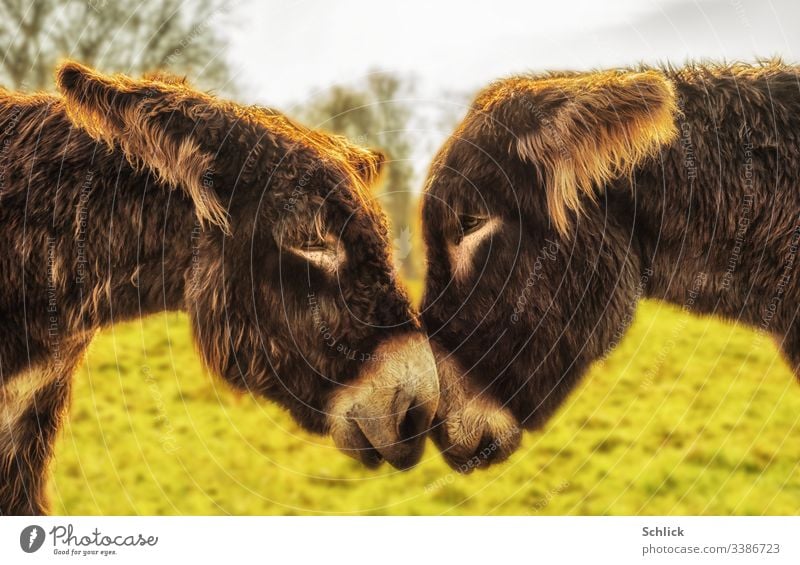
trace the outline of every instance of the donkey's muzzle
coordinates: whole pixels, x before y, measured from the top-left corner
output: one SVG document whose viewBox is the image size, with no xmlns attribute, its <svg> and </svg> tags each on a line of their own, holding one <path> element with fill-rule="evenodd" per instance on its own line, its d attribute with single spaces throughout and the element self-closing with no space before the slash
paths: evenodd
<svg viewBox="0 0 800 565">
<path fill-rule="evenodd" d="M 434 358 L 426 337 L 418 332 L 394 336 L 383 342 L 369 355 L 355 383 L 343 387 L 334 397 L 329 414 L 331 433 L 335 443 L 341 450 L 370 467 L 377 467 L 384 459 L 398 469 L 408 469 L 420 461 L 424 447 L 425 438 L 436 412 L 439 400 L 439 386 Z"/>
<path fill-rule="evenodd" d="M 448 351 L 434 341 L 433 348 L 437 363 L 441 394 L 431 437 L 451 467 L 462 474 L 506 460 L 520 445 L 522 432 L 518 422 L 508 407 L 472 378 Z"/>
</svg>

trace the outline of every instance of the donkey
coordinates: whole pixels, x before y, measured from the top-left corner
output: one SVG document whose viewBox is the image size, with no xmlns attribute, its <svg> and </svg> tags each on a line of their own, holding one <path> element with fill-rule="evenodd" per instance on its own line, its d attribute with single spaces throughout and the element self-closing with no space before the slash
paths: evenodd
<svg viewBox="0 0 800 565">
<path fill-rule="evenodd" d="M 683 68 L 648 68 L 519 76 L 494 83 L 480 93 L 431 166 L 424 203 L 423 222 L 429 268 L 422 311 L 439 365 L 441 397 L 433 436 L 451 464 L 464 470 L 502 460 L 517 448 L 521 430 L 541 427 L 585 374 L 590 364 L 610 352 L 630 325 L 638 299 L 646 297 L 667 301 L 699 314 L 713 314 L 742 323 L 775 338 L 793 369 L 800 365 L 800 326 L 796 318 L 800 289 L 795 265 L 800 235 L 800 69 L 774 60 L 752 65 L 690 65 Z"/>
<path fill-rule="evenodd" d="M 44 479 L 57 431 L 67 411 L 72 373 L 97 329 L 165 310 L 187 312 L 199 352 L 208 369 L 238 389 L 279 402 L 308 431 L 331 434 L 337 446 L 370 467 L 386 461 L 399 468 L 411 467 L 420 458 L 426 432 L 438 402 L 438 384 L 432 352 L 406 294 L 394 277 L 386 220 L 368 191 L 380 172 L 383 156 L 333 136 L 308 129 L 269 109 L 237 105 L 194 90 L 182 80 L 159 74 L 136 80 L 122 75 L 106 76 L 69 61 L 56 70 L 60 95 L 0 92 L 0 248 L 0 487 L 0 514 L 45 513 Z"/>
</svg>

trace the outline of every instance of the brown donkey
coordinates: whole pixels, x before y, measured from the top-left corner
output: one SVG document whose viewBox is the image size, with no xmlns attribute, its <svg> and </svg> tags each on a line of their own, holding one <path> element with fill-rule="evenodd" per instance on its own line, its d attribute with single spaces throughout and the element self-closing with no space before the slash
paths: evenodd
<svg viewBox="0 0 800 565">
<path fill-rule="evenodd" d="M 440 367 L 441 401 L 434 437 L 451 463 L 465 469 L 503 459 L 517 447 L 521 429 L 542 426 L 593 363 L 612 349 L 629 325 L 639 298 L 663 299 L 702 314 L 716 314 L 758 329 L 778 341 L 792 367 L 800 366 L 800 324 L 796 318 L 800 294 L 796 260 L 800 231 L 800 69 L 776 61 L 755 65 L 700 65 L 677 69 L 650 68 L 516 77 L 495 83 L 482 92 L 431 168 L 423 214 L 429 267 L 423 316 L 434 342 Z"/>
<path fill-rule="evenodd" d="M 439 398 L 433 356 L 407 297 L 394 278 L 385 219 L 367 191 L 383 164 L 381 156 L 338 138 L 304 128 L 274 111 L 221 101 L 166 75 L 136 80 L 123 76 L 104 76 L 74 63 L 65 63 L 56 74 L 61 95 L 0 93 L 0 249 L 0 479 L 0 514 L 45 513 L 44 482 L 55 436 L 69 404 L 71 375 L 97 328 L 164 310 L 187 311 L 200 354 L 208 367 L 235 387 L 279 402 L 305 429 L 331 434 L 339 447 L 370 466 L 385 460 L 402 469 L 417 462 Z"/>
</svg>

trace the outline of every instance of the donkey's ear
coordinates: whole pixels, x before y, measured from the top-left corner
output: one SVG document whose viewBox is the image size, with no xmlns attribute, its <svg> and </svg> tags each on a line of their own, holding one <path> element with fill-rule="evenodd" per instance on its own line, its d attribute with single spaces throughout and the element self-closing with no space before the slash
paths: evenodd
<svg viewBox="0 0 800 565">
<path fill-rule="evenodd" d="M 344 160 L 349 163 L 353 170 L 367 187 L 371 186 L 377 181 L 381 174 L 385 161 L 386 157 L 381 151 L 367 148 L 357 144 L 353 143 L 344 136 L 325 134 Z"/>
<path fill-rule="evenodd" d="M 381 174 L 386 158 L 383 152 L 373 149 L 363 148 L 356 146 L 351 146 L 349 158 L 356 172 L 367 186 L 371 186 L 377 181 Z"/>
<path fill-rule="evenodd" d="M 535 165 L 546 188 L 549 213 L 555 228 L 564 235 L 568 229 L 568 210 L 581 213 L 581 194 L 594 200 L 607 183 L 632 172 L 641 161 L 675 138 L 677 134 L 675 120 L 678 109 L 673 85 L 663 74 L 655 71 L 636 72 L 610 71 L 519 80 L 514 84 L 512 98 L 517 99 L 511 110 L 515 115 L 502 115 L 515 135 L 510 149 L 522 159 Z"/>
<path fill-rule="evenodd" d="M 184 190 L 193 201 L 198 219 L 229 231 L 227 214 L 208 180 L 213 167 L 212 153 L 202 149 L 200 136 L 196 133 L 197 117 L 204 114 L 211 116 L 214 112 L 204 112 L 200 106 L 212 106 L 213 100 L 208 96 L 191 89 L 181 82 L 158 79 L 132 79 L 123 75 L 105 76 L 74 62 L 66 62 L 59 67 L 56 74 L 56 82 L 65 99 L 66 108 L 71 120 L 94 138 L 121 149 L 134 167 L 145 166 L 172 187 Z"/>
</svg>

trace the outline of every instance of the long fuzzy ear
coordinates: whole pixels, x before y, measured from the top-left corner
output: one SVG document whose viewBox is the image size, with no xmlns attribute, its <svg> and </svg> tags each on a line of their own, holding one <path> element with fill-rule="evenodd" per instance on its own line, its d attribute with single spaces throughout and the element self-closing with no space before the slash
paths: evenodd
<svg viewBox="0 0 800 565">
<path fill-rule="evenodd" d="M 69 61 L 57 68 L 56 82 L 65 99 L 66 107 L 71 120 L 95 138 L 122 150 L 131 164 L 137 168 L 144 165 L 170 186 L 184 190 L 193 201 L 198 219 L 220 227 L 227 233 L 229 229 L 227 214 L 209 181 L 213 163 L 212 155 L 202 149 L 192 111 L 197 116 L 197 104 L 211 104 L 211 98 L 192 90 L 180 81 L 152 77 L 138 80 L 121 75 L 105 76 L 77 63 Z"/>
<path fill-rule="evenodd" d="M 385 156 L 381 151 L 365 148 L 348 143 L 347 158 L 351 163 L 354 169 L 367 187 L 371 186 L 375 184 L 381 175 L 385 161 Z"/>
<path fill-rule="evenodd" d="M 564 235 L 569 229 L 568 211 L 581 213 L 581 194 L 594 200 L 608 182 L 628 174 L 643 160 L 673 140 L 677 134 L 675 119 L 678 111 L 673 84 L 657 71 L 608 71 L 545 77 L 536 79 L 517 79 L 505 89 L 505 95 L 517 101 L 509 116 L 507 104 L 502 119 L 516 121 L 516 125 L 525 124 L 524 130 L 514 126 L 515 140 L 510 149 L 523 159 L 535 165 L 545 185 L 550 217 L 556 229 Z"/>
<path fill-rule="evenodd" d="M 307 134 L 324 148 L 325 153 L 328 154 L 332 151 L 337 154 L 342 161 L 348 163 L 350 167 L 367 188 L 371 186 L 380 178 L 386 158 L 381 151 L 364 147 L 353 143 L 344 136 L 333 134 L 318 130 L 308 130 Z"/>
</svg>

